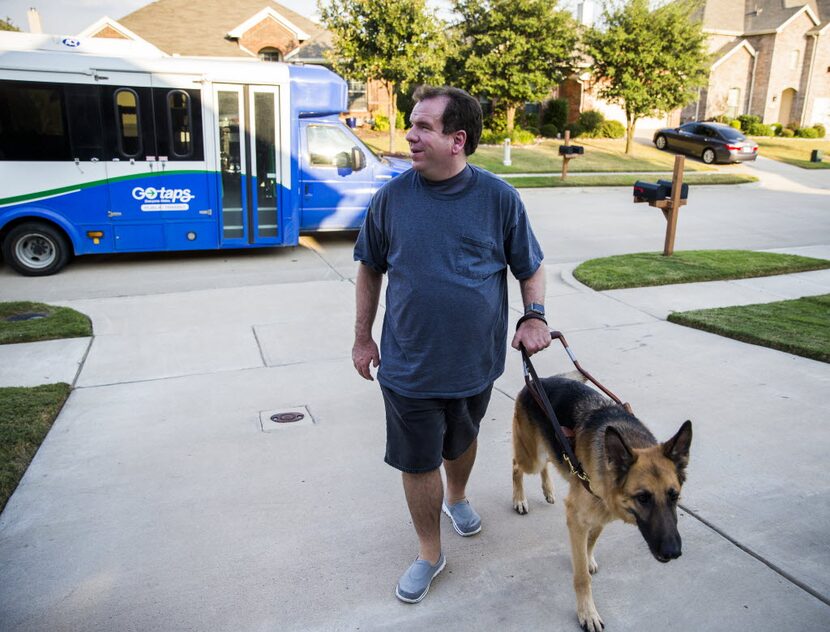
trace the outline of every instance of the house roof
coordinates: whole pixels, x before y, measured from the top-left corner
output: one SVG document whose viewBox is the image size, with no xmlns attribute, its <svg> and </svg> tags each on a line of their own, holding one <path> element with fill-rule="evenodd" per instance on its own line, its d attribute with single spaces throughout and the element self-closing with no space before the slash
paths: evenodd
<svg viewBox="0 0 830 632">
<path fill-rule="evenodd" d="M 821 23 L 830 21 L 830 0 L 706 0 L 703 10 L 696 15 L 702 18 L 704 30 L 712 32 L 724 32 L 743 35 L 775 31 L 798 13 L 805 10 Z"/>
<path fill-rule="evenodd" d="M 204 56 L 251 57 L 250 53 L 241 49 L 235 41 L 225 37 L 232 31 L 266 8 L 271 8 L 313 39 L 317 35 L 324 30 L 321 25 L 271 0 L 198 0 L 158 0 L 121 18 L 118 22 L 155 46 L 169 54 Z"/>
</svg>

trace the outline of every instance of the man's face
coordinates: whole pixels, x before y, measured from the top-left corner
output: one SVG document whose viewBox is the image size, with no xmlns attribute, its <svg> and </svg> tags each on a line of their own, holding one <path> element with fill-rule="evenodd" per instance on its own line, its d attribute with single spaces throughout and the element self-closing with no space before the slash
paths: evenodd
<svg viewBox="0 0 830 632">
<path fill-rule="evenodd" d="M 441 96 L 420 101 L 415 106 L 410 117 L 412 126 L 406 136 L 410 148 L 413 168 L 426 178 L 432 180 L 441 180 L 453 176 L 452 167 L 459 157 L 464 155 L 465 132 L 459 131 L 445 135 L 443 131 L 442 116 L 448 101 L 447 97 Z"/>
</svg>

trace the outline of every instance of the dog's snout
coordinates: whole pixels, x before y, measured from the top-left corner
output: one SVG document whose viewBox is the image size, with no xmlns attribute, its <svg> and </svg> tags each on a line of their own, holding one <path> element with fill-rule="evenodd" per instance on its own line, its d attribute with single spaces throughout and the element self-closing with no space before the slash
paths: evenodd
<svg viewBox="0 0 830 632">
<path fill-rule="evenodd" d="M 660 561 L 668 562 L 668 561 L 679 558 L 682 554 L 682 544 L 679 534 L 673 534 L 663 538 L 659 551 L 659 557 Z"/>
</svg>

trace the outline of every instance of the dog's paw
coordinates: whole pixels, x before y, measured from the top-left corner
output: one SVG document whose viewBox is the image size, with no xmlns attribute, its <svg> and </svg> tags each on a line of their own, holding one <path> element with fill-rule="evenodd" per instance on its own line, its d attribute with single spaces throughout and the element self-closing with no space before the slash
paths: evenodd
<svg viewBox="0 0 830 632">
<path fill-rule="evenodd" d="M 601 632 L 604 628 L 604 623 L 592 603 L 589 608 L 587 607 L 584 612 L 582 610 L 578 611 L 578 617 L 580 625 L 585 632 Z"/>
<path fill-rule="evenodd" d="M 592 555 L 590 558 L 588 566 L 589 573 L 593 575 L 594 574 L 598 571 L 598 565 L 596 561 L 594 556 Z"/>
<path fill-rule="evenodd" d="M 546 491 L 544 492 L 545 500 L 550 504 L 554 504 L 555 502 L 555 495 L 552 489 L 551 491 Z"/>
<path fill-rule="evenodd" d="M 528 502 L 526 498 L 519 500 L 514 502 L 513 506 L 515 510 L 518 514 L 523 515 L 527 514 L 529 510 Z"/>
</svg>

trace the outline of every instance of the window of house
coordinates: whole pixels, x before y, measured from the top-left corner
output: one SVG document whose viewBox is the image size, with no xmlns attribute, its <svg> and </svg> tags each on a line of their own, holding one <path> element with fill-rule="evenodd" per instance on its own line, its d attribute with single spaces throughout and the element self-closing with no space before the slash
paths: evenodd
<svg viewBox="0 0 830 632">
<path fill-rule="evenodd" d="M 740 113 L 740 100 L 741 90 L 737 87 L 729 88 L 727 99 L 727 106 L 726 115 L 731 118 L 736 118 Z"/>
<path fill-rule="evenodd" d="M 328 125 L 312 125 L 307 128 L 307 143 L 309 155 L 309 161 L 312 166 L 323 167 L 347 167 L 351 160 L 351 150 L 356 144 L 341 128 Z"/>
<path fill-rule="evenodd" d="M 276 48 L 272 47 L 267 47 L 260 50 L 258 54 L 260 60 L 270 62 L 279 62 L 283 61 L 283 56 L 280 50 Z"/>
<path fill-rule="evenodd" d="M 122 88 L 115 91 L 114 96 L 118 134 L 118 144 L 119 152 L 125 157 L 134 158 L 140 155 L 142 147 L 141 138 L 139 100 L 136 92 L 127 88 Z"/>
<path fill-rule="evenodd" d="M 0 160 L 44 160 L 51 161 L 71 159 L 68 135 L 64 123 L 63 109 L 60 86 L 45 84 L 23 84 L 16 82 L 0 82 Z"/>
<path fill-rule="evenodd" d="M 348 83 L 348 109 L 351 111 L 359 111 L 368 110 L 367 85 L 364 81 L 350 81 Z"/>
<path fill-rule="evenodd" d="M 171 90 L 167 95 L 168 133 L 170 140 L 173 155 L 180 158 L 191 156 L 193 152 L 191 128 L 191 101 L 189 95 L 182 90 Z"/>
</svg>

